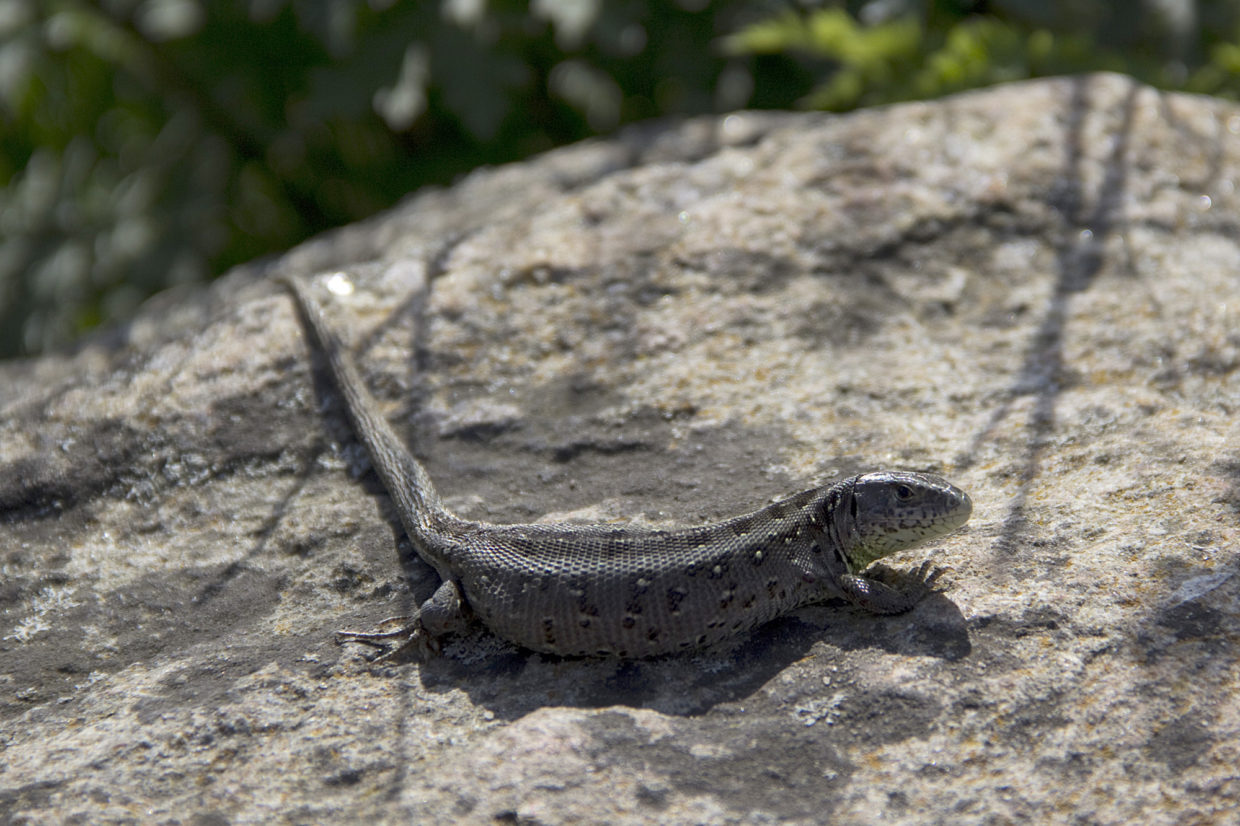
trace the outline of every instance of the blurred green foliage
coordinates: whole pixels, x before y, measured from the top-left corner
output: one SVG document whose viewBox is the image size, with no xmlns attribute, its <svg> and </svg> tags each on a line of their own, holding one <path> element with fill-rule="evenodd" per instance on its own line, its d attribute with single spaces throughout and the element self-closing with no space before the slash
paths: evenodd
<svg viewBox="0 0 1240 826">
<path fill-rule="evenodd" d="M 204 281 L 240 262 L 284 250 L 312 234 L 371 215 L 425 184 L 445 184 L 476 166 L 514 160 L 640 119 L 750 107 L 814 107 L 835 109 L 932 96 L 1007 80 L 1098 69 L 1122 70 L 1156 86 L 1240 96 L 1240 0 L 1078 0 L 779 2 L 772 0 L 536 0 L 531 3 L 476 0 L 0 0 L 0 358 L 62 345 L 100 322 L 127 317 L 144 297 L 169 286 Z"/>
<path fill-rule="evenodd" d="M 725 38 L 724 51 L 731 55 L 799 55 L 828 63 L 811 90 L 797 101 L 802 106 L 842 111 L 862 106 L 933 97 L 1010 80 L 1102 70 L 1124 72 L 1159 88 L 1193 91 L 1234 98 L 1240 95 L 1240 28 L 1237 11 L 1240 3 L 1203 0 L 1093 0 L 1038 2 L 1033 0 L 953 1 L 880 0 L 865 3 L 829 4 L 810 10 L 786 10 Z"/>
</svg>

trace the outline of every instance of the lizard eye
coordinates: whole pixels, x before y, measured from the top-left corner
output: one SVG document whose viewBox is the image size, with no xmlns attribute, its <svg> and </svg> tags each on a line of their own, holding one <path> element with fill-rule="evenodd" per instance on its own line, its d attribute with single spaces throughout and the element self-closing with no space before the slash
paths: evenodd
<svg viewBox="0 0 1240 826">
<path fill-rule="evenodd" d="M 898 500 L 905 501 L 911 499 L 914 495 L 911 487 L 905 484 L 900 484 L 895 487 L 895 493 Z"/>
</svg>

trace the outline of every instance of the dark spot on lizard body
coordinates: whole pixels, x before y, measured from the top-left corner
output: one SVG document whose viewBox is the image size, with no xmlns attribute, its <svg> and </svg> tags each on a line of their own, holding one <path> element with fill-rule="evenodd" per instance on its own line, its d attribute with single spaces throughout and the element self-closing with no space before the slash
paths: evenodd
<svg viewBox="0 0 1240 826">
<path fill-rule="evenodd" d="M 678 616 L 680 612 L 680 606 L 689 593 L 687 588 L 678 585 L 670 587 L 667 591 L 667 601 L 668 613 L 673 616 Z"/>
</svg>

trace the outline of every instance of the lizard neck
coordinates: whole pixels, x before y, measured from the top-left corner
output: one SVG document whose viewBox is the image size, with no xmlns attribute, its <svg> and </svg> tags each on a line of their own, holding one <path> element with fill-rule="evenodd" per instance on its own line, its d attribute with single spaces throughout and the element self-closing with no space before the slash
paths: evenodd
<svg viewBox="0 0 1240 826">
<path fill-rule="evenodd" d="M 843 571 L 856 574 L 857 568 L 849 552 L 859 544 L 859 537 L 855 491 L 857 477 L 850 477 L 833 486 L 830 490 L 824 506 L 826 517 L 825 532 L 830 541 L 831 548 L 827 549 L 834 557 Z"/>
</svg>

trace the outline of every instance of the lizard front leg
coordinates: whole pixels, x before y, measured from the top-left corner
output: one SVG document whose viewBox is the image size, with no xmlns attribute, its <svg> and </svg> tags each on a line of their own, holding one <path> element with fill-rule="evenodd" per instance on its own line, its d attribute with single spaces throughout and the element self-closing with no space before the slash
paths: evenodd
<svg viewBox="0 0 1240 826">
<path fill-rule="evenodd" d="M 911 609 L 927 595 L 935 590 L 934 585 L 945 572 L 945 568 L 937 567 L 927 560 L 917 570 L 906 574 L 897 574 L 882 566 L 878 566 L 875 572 L 888 577 L 900 577 L 902 587 L 897 588 L 884 583 L 873 577 L 856 574 L 843 574 L 836 581 L 847 601 L 872 613 L 889 615 L 903 613 Z"/>
</svg>

